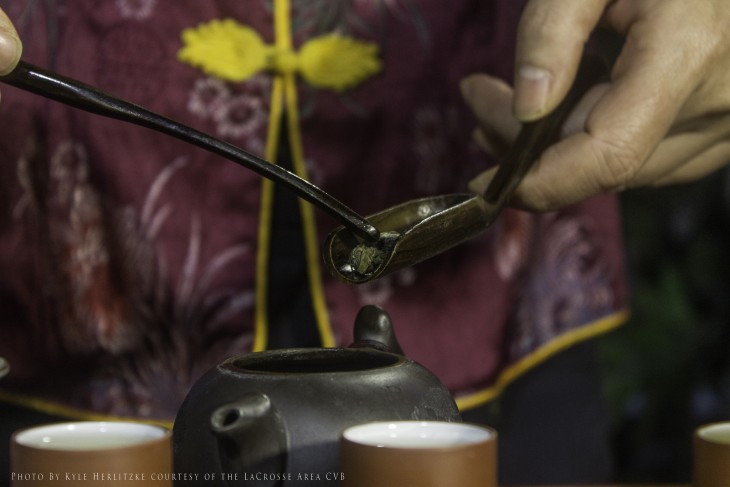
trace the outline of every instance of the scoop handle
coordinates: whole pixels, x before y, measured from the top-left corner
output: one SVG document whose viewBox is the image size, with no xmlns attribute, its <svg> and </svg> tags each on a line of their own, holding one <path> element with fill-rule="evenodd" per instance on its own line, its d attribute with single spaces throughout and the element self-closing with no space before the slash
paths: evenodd
<svg viewBox="0 0 730 487">
<path fill-rule="evenodd" d="M 137 105 L 114 96 L 79 81 L 43 69 L 21 60 L 12 72 L 0 77 L 3 83 L 22 89 L 88 112 L 146 127 L 176 138 L 221 156 L 237 164 L 252 170 L 262 176 L 287 187 L 300 197 L 321 208 L 353 232 L 370 242 L 378 239 L 379 231 L 364 218 L 318 187 L 279 166 L 230 144 Z"/>
</svg>

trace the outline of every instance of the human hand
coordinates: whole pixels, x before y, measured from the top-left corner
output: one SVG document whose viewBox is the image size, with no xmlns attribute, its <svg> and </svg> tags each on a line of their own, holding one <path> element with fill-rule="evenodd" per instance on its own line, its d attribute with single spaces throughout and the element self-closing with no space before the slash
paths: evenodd
<svg viewBox="0 0 730 487">
<path fill-rule="evenodd" d="M 5 75 L 14 69 L 20 59 L 22 50 L 22 44 L 12 23 L 3 10 L 0 8 L 0 75 Z"/>
<path fill-rule="evenodd" d="M 513 200 L 515 206 L 537 211 L 547 211 L 578 202 L 596 194 L 643 186 L 661 185 L 695 180 L 725 165 L 730 158 L 730 3 L 726 0 L 587 0 L 529 0 L 519 25 L 514 90 L 501 81 L 486 75 L 473 75 L 462 81 L 462 93 L 479 121 L 476 139 L 485 149 L 500 155 L 519 130 L 519 122 L 532 121 L 550 112 L 564 96 L 573 81 L 586 39 L 598 25 L 612 29 L 626 40 L 612 72 L 609 83 L 595 87 L 585 96 L 564 127 L 563 139 L 545 151 L 522 182 Z M 470 185 L 473 191 L 483 193 L 494 174 L 492 170 L 478 176 Z"/>
</svg>

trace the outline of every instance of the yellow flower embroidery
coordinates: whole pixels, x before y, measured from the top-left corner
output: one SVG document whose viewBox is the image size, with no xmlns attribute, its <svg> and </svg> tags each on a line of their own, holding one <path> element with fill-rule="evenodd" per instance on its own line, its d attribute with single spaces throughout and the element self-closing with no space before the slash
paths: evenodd
<svg viewBox="0 0 730 487">
<path fill-rule="evenodd" d="M 275 46 L 267 45 L 256 31 L 231 19 L 213 21 L 182 31 L 183 48 L 178 53 L 179 60 L 199 68 L 209 74 L 228 81 L 240 82 L 245 80 L 263 69 L 278 73 L 298 72 L 309 84 L 338 91 L 343 91 L 360 83 L 381 70 L 381 63 L 378 57 L 378 45 L 335 34 L 331 34 L 311 39 L 302 46 L 299 52 L 278 50 Z"/>
<path fill-rule="evenodd" d="M 358 84 L 372 75 L 380 71 L 381 64 L 377 56 L 378 48 L 376 44 L 368 43 L 335 34 L 331 34 L 310 40 L 303 45 L 299 53 L 299 71 L 304 79 L 314 86 L 326 87 L 337 91 L 341 91 Z"/>
<path fill-rule="evenodd" d="M 178 54 L 179 59 L 201 69 L 207 73 L 229 81 L 240 81 L 245 80 L 266 67 L 269 48 L 265 44 L 257 32 L 232 20 L 215 20 L 195 28 L 185 29 L 182 34 L 182 38 L 184 46 Z"/>
</svg>

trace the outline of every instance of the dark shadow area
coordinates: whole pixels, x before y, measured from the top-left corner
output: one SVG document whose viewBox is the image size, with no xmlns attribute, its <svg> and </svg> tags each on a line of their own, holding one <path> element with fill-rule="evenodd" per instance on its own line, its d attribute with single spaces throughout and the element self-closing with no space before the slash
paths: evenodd
<svg viewBox="0 0 730 487">
<path fill-rule="evenodd" d="M 690 185 L 629 191 L 622 196 L 625 237 L 631 283 L 632 316 L 628 325 L 600 341 L 605 380 L 604 389 L 612 404 L 615 449 L 621 482 L 688 482 L 691 478 L 692 431 L 700 424 L 730 419 L 730 246 L 730 171 L 725 170 Z"/>
</svg>

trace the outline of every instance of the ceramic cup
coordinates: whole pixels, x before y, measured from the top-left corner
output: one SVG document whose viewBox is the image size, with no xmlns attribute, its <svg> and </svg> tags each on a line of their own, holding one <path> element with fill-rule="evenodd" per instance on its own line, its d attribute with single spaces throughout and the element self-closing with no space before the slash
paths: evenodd
<svg viewBox="0 0 730 487">
<path fill-rule="evenodd" d="M 694 436 L 694 445 L 693 452 L 694 458 L 693 475 L 693 487 L 727 487 L 730 483 L 730 421 L 705 425 L 696 429 Z"/>
<path fill-rule="evenodd" d="M 340 462 L 343 487 L 380 487 L 384 486 L 415 487 L 441 487 L 449 485 L 464 487 L 497 487 L 497 433 L 492 429 L 471 424 L 434 421 L 396 421 L 368 423 L 348 428 L 342 434 L 340 448 Z"/>
<path fill-rule="evenodd" d="M 57 423 L 33 427 L 15 432 L 11 438 L 10 453 L 11 486 L 16 487 L 39 487 L 64 485 L 105 486 L 172 487 L 172 456 L 170 431 L 161 427 L 139 423 L 82 421 L 83 422 Z"/>
<path fill-rule="evenodd" d="M 0 379 L 8 373 L 10 368 L 8 362 L 2 357 L 0 357 Z"/>
</svg>

